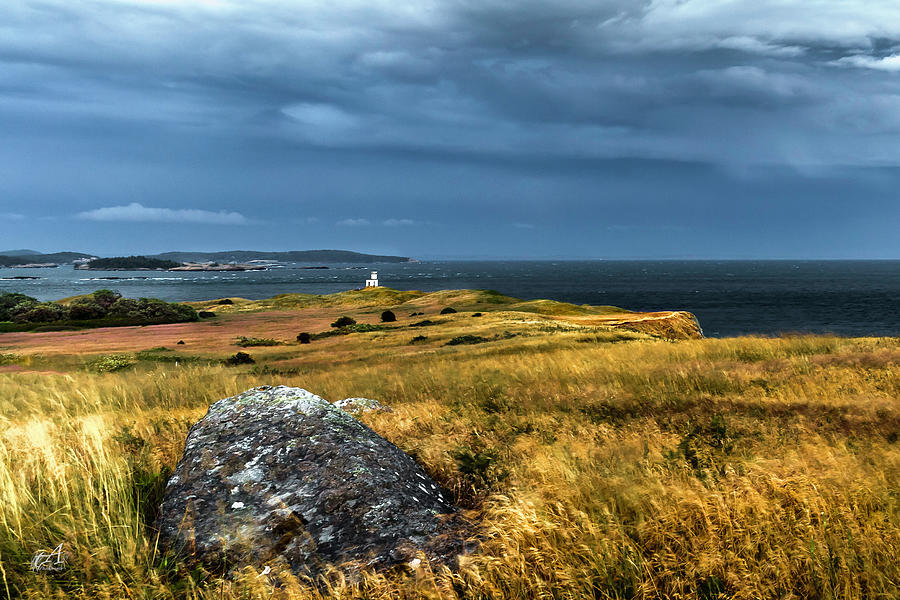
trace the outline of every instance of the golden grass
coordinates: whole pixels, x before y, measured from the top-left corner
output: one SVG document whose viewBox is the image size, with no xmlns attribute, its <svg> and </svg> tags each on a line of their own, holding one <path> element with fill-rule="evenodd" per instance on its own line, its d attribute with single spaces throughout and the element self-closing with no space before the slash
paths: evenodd
<svg viewBox="0 0 900 600">
<path fill-rule="evenodd" d="M 429 317 L 441 325 L 333 337 L 302 346 L 252 349 L 258 365 L 233 369 L 216 364 L 142 361 L 131 371 L 101 374 L 85 371 L 81 357 L 61 353 L 17 358 L 67 372 L 61 375 L 0 372 L 0 596 L 36 598 L 651 598 L 898 598 L 900 589 L 900 340 L 809 337 L 663 341 L 645 335 L 515 311 L 506 302 L 479 319 L 467 314 Z M 179 458 L 188 429 L 214 401 L 262 383 L 301 386 L 331 400 L 354 396 L 373 397 L 393 407 L 395 412 L 365 417 L 370 426 L 412 455 L 471 512 L 481 545 L 462 559 L 460 570 L 375 573 L 354 584 L 335 576 L 314 588 L 278 570 L 269 578 L 250 568 L 229 579 L 187 569 L 157 550 L 150 522 L 165 476 Z M 51 549 L 65 541 L 71 567 L 60 576 L 29 572 L 28 564 L 34 551 Z M 498 339 L 474 346 L 443 346 L 462 331 Z M 423 344 L 408 343 L 417 332 L 429 337 Z"/>
</svg>

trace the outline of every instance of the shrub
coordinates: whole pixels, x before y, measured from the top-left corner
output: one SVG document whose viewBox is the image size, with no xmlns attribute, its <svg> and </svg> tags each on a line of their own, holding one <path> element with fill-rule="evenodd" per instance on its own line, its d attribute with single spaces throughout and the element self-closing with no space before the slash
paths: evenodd
<svg viewBox="0 0 900 600">
<path fill-rule="evenodd" d="M 89 297 L 76 300 L 69 305 L 69 319 L 74 320 L 84 320 L 99 319 L 105 317 L 107 313 L 107 308 L 93 298 Z"/>
<path fill-rule="evenodd" d="M 25 310 L 27 306 L 32 306 L 39 303 L 37 299 L 18 293 L 5 293 L 0 295 L 0 321 L 11 321 L 16 311 L 17 307 L 21 306 L 21 310 Z"/>
<path fill-rule="evenodd" d="M 301 344 L 309 344 L 311 341 L 311 336 L 310 334 L 306 332 L 301 332 L 297 337 L 297 341 Z"/>
<path fill-rule="evenodd" d="M 270 338 L 259 338 L 239 336 L 235 342 L 235 345 L 242 347 L 269 346 L 274 346 L 281 345 L 280 341 Z"/>
<path fill-rule="evenodd" d="M 382 322 L 396 322 L 396 315 L 392 311 L 388 310 L 382 312 L 381 317 Z"/>
<path fill-rule="evenodd" d="M 340 316 L 336 321 L 331 324 L 331 327 L 340 328 L 344 327 L 348 327 L 356 324 L 356 320 L 350 317 L 346 316 Z"/>
<path fill-rule="evenodd" d="M 422 327 L 436 325 L 437 323 L 433 321 L 429 320 L 425 319 L 427 320 L 420 321 L 409 325 L 409 327 Z"/>
<path fill-rule="evenodd" d="M 233 301 L 230 299 L 226 299 L 219 300 L 217 304 L 222 305 L 233 305 Z"/>
<path fill-rule="evenodd" d="M 19 305 L 14 309 L 16 313 L 13 317 L 13 321 L 21 323 L 44 323 L 65 320 L 67 317 L 67 309 L 61 305 L 51 302 L 47 302 L 31 305 Z"/>
<path fill-rule="evenodd" d="M 457 310 L 451 307 L 446 307 L 440 311 L 440 314 L 444 315 L 449 314 L 453 314 L 457 312 Z"/>
<path fill-rule="evenodd" d="M 362 323 L 352 325 L 346 328 L 350 333 L 361 333 L 377 331 L 381 331 L 389 328 L 385 326 L 381 325 L 377 325 Z"/>
<path fill-rule="evenodd" d="M 132 299 L 126 298 L 119 298 L 109 308 L 108 316 L 132 321 L 136 324 L 151 324 L 167 322 L 178 322 L 195 321 L 199 318 L 197 313 L 193 308 L 183 304 L 169 303 L 157 299 L 147 298 Z"/>
<path fill-rule="evenodd" d="M 137 362 L 134 356 L 126 354 L 118 354 L 114 355 L 107 355 L 101 356 L 90 363 L 90 368 L 99 373 L 104 373 L 117 371 L 134 366 Z"/>
<path fill-rule="evenodd" d="M 448 341 L 446 345 L 449 346 L 459 345 L 476 344 L 484 343 L 490 341 L 490 339 L 485 337 L 467 334 L 465 335 L 455 337 Z"/>
<path fill-rule="evenodd" d="M 243 352 L 238 352 L 225 360 L 225 364 L 232 366 L 247 364 L 254 364 L 255 360 L 248 354 Z"/>
<path fill-rule="evenodd" d="M 476 312 L 471 315 L 473 317 L 480 317 L 484 315 L 480 312 Z"/>
<path fill-rule="evenodd" d="M 420 343 L 425 341 L 428 339 L 427 336 L 421 335 L 420 335 L 413 337 L 410 343 L 414 344 L 416 343 Z"/>
<path fill-rule="evenodd" d="M 93 292 L 91 299 L 105 309 L 109 309 L 115 302 L 122 298 L 121 294 L 112 290 L 106 289 L 101 289 Z"/>
<path fill-rule="evenodd" d="M 198 317 L 201 318 L 212 318 L 217 316 L 215 312 L 207 311 L 202 311 L 198 312 Z"/>
</svg>

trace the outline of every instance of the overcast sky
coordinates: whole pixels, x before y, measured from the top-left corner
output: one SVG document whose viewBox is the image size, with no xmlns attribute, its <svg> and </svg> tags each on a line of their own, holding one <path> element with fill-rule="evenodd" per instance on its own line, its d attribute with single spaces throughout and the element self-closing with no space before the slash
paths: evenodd
<svg viewBox="0 0 900 600">
<path fill-rule="evenodd" d="M 0 249 L 80 250 L 108 255 L 183 250 L 339 248 L 419 257 L 628 258 L 900 258 L 900 2 L 889 0 L 426 0 L 407 3 L 387 0 L 3 0 L 0 9 Z"/>
</svg>

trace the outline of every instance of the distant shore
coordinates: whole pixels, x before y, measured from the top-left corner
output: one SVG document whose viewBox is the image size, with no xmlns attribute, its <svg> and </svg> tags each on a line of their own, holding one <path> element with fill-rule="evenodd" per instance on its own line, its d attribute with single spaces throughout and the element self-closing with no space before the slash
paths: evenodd
<svg viewBox="0 0 900 600">
<path fill-rule="evenodd" d="M 84 271 L 262 271 L 267 270 L 267 265 L 241 264 L 198 264 L 188 263 L 177 267 L 167 268 L 125 267 L 100 267 L 100 268 L 76 265 L 75 270 Z"/>
</svg>

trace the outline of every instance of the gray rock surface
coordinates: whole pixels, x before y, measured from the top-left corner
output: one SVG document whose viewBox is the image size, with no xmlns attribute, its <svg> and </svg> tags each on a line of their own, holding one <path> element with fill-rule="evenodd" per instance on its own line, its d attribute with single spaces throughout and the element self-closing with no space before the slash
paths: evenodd
<svg viewBox="0 0 900 600">
<path fill-rule="evenodd" d="M 354 398 L 347 398 L 334 403 L 335 406 L 353 415 L 357 415 L 372 412 L 392 412 L 392 409 L 376 400 L 358 397 Z"/>
<path fill-rule="evenodd" d="M 213 569 L 242 564 L 266 565 L 284 559 L 297 574 L 316 576 L 330 563 L 352 573 L 363 567 L 381 568 L 413 561 L 419 549 L 434 562 L 451 563 L 461 549 L 457 509 L 449 503 L 438 486 L 410 457 L 350 415 L 308 391 L 297 388 L 263 386 L 214 403 L 204 418 L 191 428 L 183 455 L 167 485 L 157 525 L 161 544 Z"/>
</svg>

